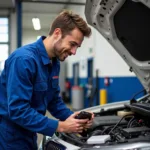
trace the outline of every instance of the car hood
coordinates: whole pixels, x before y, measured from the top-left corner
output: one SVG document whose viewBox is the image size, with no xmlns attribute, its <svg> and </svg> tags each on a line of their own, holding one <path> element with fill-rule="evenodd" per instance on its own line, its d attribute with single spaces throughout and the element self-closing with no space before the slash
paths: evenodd
<svg viewBox="0 0 150 150">
<path fill-rule="evenodd" d="M 150 28 L 150 1 L 148 0 L 88 0 L 86 1 L 85 12 L 86 18 L 88 23 L 99 31 L 104 37 L 114 48 L 129 66 L 130 71 L 133 71 L 139 79 L 146 90 L 149 92 L 150 84 Z"/>
</svg>

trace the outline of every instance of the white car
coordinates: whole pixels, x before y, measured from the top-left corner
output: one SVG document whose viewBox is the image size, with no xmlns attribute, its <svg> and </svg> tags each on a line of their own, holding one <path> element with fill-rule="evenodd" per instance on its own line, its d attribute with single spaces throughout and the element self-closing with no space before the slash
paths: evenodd
<svg viewBox="0 0 150 150">
<path fill-rule="evenodd" d="M 150 0 L 87 0 L 86 2 L 85 13 L 88 23 L 98 30 L 107 40 L 114 48 L 129 66 L 130 70 L 134 72 L 139 79 L 145 89 L 145 95 L 138 99 L 134 97 L 130 100 L 125 102 L 120 102 L 97 106 L 86 109 L 94 112 L 95 118 L 92 127 L 80 134 L 55 133 L 53 137 L 44 137 L 43 142 L 43 149 L 46 150 L 150 150 L 150 93 L 149 95 L 150 87 Z"/>
</svg>

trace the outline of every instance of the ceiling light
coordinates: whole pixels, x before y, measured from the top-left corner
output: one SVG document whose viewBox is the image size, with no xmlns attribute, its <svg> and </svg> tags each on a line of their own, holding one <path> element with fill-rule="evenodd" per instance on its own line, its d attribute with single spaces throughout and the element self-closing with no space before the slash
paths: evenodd
<svg viewBox="0 0 150 150">
<path fill-rule="evenodd" d="M 41 28 L 40 22 L 39 18 L 32 18 L 32 20 L 33 26 L 35 30 L 40 30 Z"/>
</svg>

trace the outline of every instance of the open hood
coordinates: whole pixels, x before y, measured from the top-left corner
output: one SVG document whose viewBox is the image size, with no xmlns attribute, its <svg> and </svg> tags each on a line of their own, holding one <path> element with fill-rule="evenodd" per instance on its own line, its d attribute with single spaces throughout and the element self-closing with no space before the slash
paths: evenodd
<svg viewBox="0 0 150 150">
<path fill-rule="evenodd" d="M 86 2 L 85 13 L 88 23 L 98 30 L 104 37 L 114 48 L 129 66 L 130 71 L 133 71 L 139 79 L 146 90 L 149 92 L 150 84 L 150 0 L 87 0 Z"/>
</svg>

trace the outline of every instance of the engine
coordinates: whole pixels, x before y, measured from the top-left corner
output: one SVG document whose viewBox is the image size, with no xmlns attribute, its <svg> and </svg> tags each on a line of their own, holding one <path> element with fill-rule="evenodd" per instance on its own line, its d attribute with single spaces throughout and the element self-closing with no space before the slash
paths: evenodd
<svg viewBox="0 0 150 150">
<path fill-rule="evenodd" d="M 121 108 L 111 109 L 106 110 L 102 109 L 99 112 L 95 113 L 95 117 L 91 128 L 87 130 L 84 130 L 80 135 L 79 133 L 73 134 L 59 133 L 59 137 L 64 140 L 68 142 L 82 147 L 89 144 L 104 145 L 115 145 L 120 143 L 141 142 L 145 142 L 150 141 L 150 123 L 149 116 L 147 112 L 142 113 L 141 106 L 136 109 L 139 111 L 135 111 L 135 107 L 132 107 L 132 105 L 128 105 Z"/>
</svg>

